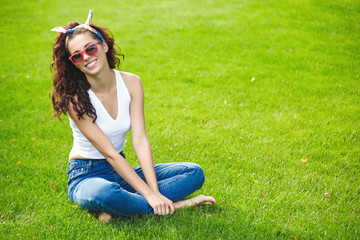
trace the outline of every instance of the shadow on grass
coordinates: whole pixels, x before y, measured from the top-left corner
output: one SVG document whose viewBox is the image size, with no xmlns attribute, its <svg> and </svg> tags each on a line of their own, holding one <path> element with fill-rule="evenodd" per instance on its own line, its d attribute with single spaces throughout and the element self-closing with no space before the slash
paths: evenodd
<svg viewBox="0 0 360 240">
<path fill-rule="evenodd" d="M 246 213 L 217 204 L 213 206 L 204 205 L 177 210 L 173 215 L 161 216 L 155 216 L 151 214 L 147 215 L 139 215 L 127 218 L 125 217 L 115 217 L 108 223 L 113 227 L 115 231 L 121 231 L 121 233 L 130 238 L 153 239 L 261 239 L 288 238 L 292 236 L 279 231 L 275 232 L 268 229 L 263 229 L 248 221 L 240 222 L 235 222 L 242 215 L 244 220 Z M 92 217 L 97 217 L 97 214 L 92 213 Z"/>
</svg>

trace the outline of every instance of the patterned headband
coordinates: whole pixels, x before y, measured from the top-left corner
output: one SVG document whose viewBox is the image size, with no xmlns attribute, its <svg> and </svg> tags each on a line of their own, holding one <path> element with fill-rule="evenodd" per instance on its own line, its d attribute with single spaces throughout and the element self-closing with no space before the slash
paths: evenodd
<svg viewBox="0 0 360 240">
<path fill-rule="evenodd" d="M 54 27 L 56 28 L 51 29 L 51 31 L 60 33 L 67 34 L 67 36 L 68 36 L 74 32 L 78 29 L 83 28 L 88 30 L 92 32 L 97 35 L 100 39 L 103 39 L 102 35 L 95 29 L 90 26 L 91 21 L 92 19 L 93 13 L 92 8 L 89 12 L 88 17 L 85 23 L 86 24 L 82 24 L 75 27 L 67 30 L 60 26 Z"/>
</svg>

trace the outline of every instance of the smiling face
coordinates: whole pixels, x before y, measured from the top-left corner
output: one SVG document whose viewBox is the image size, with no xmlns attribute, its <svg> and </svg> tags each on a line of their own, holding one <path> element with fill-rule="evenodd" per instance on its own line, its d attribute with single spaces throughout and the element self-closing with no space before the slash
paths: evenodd
<svg viewBox="0 0 360 240">
<path fill-rule="evenodd" d="M 108 51 L 108 47 L 104 40 L 101 44 L 97 44 L 98 51 L 96 55 L 90 56 L 85 53 L 83 55 L 84 59 L 83 62 L 75 66 L 78 68 L 86 75 L 94 75 L 105 68 L 108 69 L 109 67 L 106 56 L 106 52 Z M 93 34 L 88 31 L 71 36 L 68 41 L 67 46 L 70 56 L 74 54 L 82 51 L 91 45 L 99 41 L 99 39 L 94 38 Z"/>
</svg>

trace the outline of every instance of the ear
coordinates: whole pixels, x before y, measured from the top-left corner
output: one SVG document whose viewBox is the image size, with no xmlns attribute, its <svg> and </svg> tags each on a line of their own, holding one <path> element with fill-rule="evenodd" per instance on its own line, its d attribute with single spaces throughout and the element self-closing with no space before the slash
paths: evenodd
<svg viewBox="0 0 360 240">
<path fill-rule="evenodd" d="M 106 42 L 105 41 L 104 39 L 103 42 L 100 44 L 103 46 L 105 53 L 107 53 L 109 48 Z"/>
</svg>

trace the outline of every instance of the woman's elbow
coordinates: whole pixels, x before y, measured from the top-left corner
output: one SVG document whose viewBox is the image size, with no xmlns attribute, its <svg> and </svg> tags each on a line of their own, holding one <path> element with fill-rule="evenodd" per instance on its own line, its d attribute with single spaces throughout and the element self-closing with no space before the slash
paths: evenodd
<svg viewBox="0 0 360 240">
<path fill-rule="evenodd" d="M 103 154 L 105 158 L 110 164 L 118 160 L 121 155 L 115 151 L 116 152 L 107 153 Z"/>
<path fill-rule="evenodd" d="M 135 137 L 133 137 L 132 145 L 133 145 L 134 150 L 143 148 L 144 146 L 148 146 L 149 144 L 149 142 L 147 136 L 145 135 L 146 136 L 138 137 L 133 138 Z"/>
</svg>

